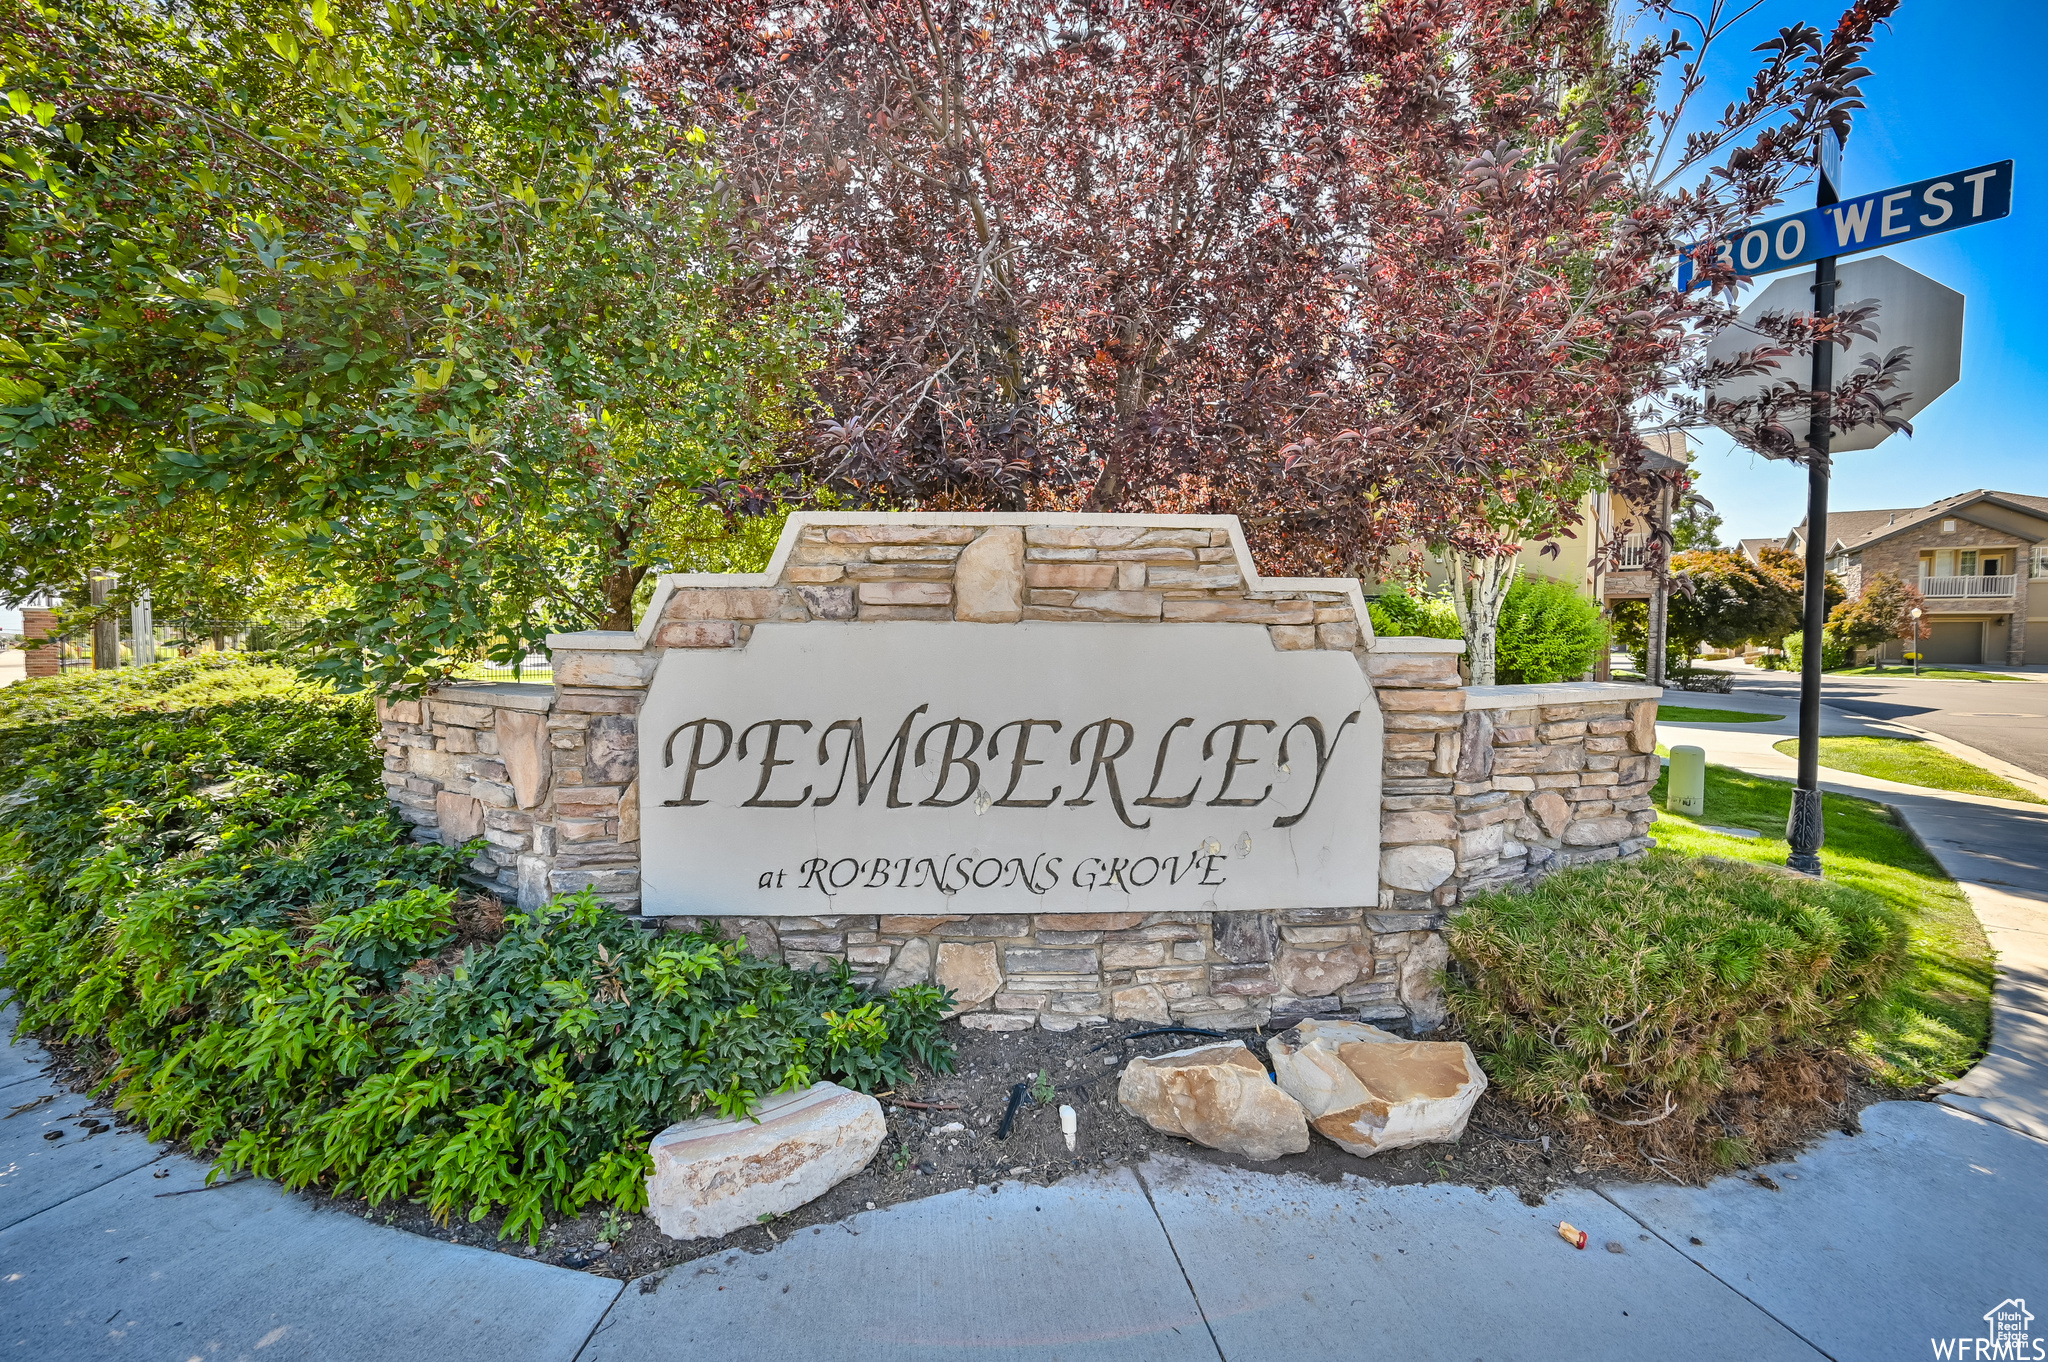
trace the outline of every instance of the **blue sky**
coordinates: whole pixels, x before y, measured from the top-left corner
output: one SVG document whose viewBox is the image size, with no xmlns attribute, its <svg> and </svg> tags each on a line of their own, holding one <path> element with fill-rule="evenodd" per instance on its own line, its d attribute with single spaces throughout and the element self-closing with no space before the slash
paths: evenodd
<svg viewBox="0 0 2048 1362">
<path fill-rule="evenodd" d="M 2048 0 L 1904 0 L 1899 15 L 1877 41 L 1866 64 L 1874 73 L 1861 84 L 1868 108 L 1858 114 L 1844 160 L 1844 193 L 1856 194 L 2008 158 L 2016 159 L 2014 212 L 2005 219 L 1886 250 L 1892 258 L 1963 293 L 1967 297 L 1962 379 L 1916 418 L 1913 436 L 1894 435 L 1873 450 L 1842 455 L 1835 463 L 1830 502 L 1833 510 L 1913 507 L 1980 486 L 2048 496 L 2048 412 L 2025 405 L 2048 395 L 2048 159 L 2039 156 L 2048 122 L 2040 96 L 2039 54 L 2048 49 Z M 1711 430 L 1698 440 L 1699 490 L 1725 518 L 1721 540 L 1782 534 L 1804 517 L 1805 470 L 1756 458 Z M 1708 69 L 1722 83 L 1702 92 L 1701 108 L 1719 111 L 1753 69 L 1749 48 L 1784 24 L 1805 19 L 1827 29 L 1840 7 L 1799 0 L 1769 0 L 1744 26 L 1746 41 L 1717 52 Z M 1793 209 L 1810 206 L 1810 188 L 1791 201 Z"/>
</svg>

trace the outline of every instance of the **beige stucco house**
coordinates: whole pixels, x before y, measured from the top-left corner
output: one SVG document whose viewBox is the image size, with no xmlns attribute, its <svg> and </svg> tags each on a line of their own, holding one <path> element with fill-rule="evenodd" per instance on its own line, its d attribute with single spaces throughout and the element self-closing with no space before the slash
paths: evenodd
<svg viewBox="0 0 2048 1362">
<path fill-rule="evenodd" d="M 1647 599 L 1654 584 L 1648 554 L 1649 533 L 1645 515 L 1621 494 L 1601 488 L 1582 498 L 1576 524 L 1547 542 L 1525 542 L 1519 555 L 1522 572 L 1566 582 L 1606 608 L 1623 599 Z M 1687 437 L 1681 430 L 1645 432 L 1652 467 L 1672 468 L 1692 460 Z M 1446 574 L 1440 561 L 1428 561 L 1425 589 L 1433 591 L 1443 586 Z M 1600 551 L 1625 529 L 1617 562 L 1607 562 Z M 1413 550 L 1418 557 L 1424 556 L 1420 547 Z"/>
<path fill-rule="evenodd" d="M 1921 507 L 1832 513 L 1827 522 L 1827 562 L 1853 597 L 1869 574 L 1885 570 L 1919 584 L 1933 630 L 1920 649 L 1930 662 L 2048 665 L 2048 497 L 1977 489 Z M 1803 521 L 1785 538 L 1784 548 L 1804 554 L 1808 525 Z M 1880 653 L 1887 659 L 1901 659 L 1904 641 L 1894 641 Z"/>
</svg>

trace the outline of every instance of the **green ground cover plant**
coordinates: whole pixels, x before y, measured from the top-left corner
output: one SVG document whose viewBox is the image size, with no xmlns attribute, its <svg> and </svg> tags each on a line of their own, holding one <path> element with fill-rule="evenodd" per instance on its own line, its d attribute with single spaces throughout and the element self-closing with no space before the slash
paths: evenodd
<svg viewBox="0 0 2048 1362">
<path fill-rule="evenodd" d="M 2048 803 L 2038 794 L 1923 740 L 1909 737 L 1848 736 L 1821 738 L 1819 764 L 1831 768 L 1912 785 L 2029 803 Z M 1783 754 L 1798 757 L 1797 739 L 1788 739 L 1773 746 Z"/>
<path fill-rule="evenodd" d="M 1886 993 L 1904 968 L 1908 931 L 1902 913 L 1874 895 L 1848 885 L 1790 880 L 1761 870 L 1658 850 L 1637 861 L 1577 867 L 1552 875 L 1530 890 L 1476 895 L 1450 925 L 1450 947 L 1458 965 L 1449 996 L 1493 1081 L 1511 1098 L 1565 1116 L 1602 1115 L 1615 1122 L 1646 1124 L 1678 1117 L 1680 1129 L 1703 1116 L 1735 1079 L 1737 1062 L 1840 1042 L 1880 1019 Z M 1718 1152 L 1731 1163 L 1748 1152 L 1731 1146 Z"/>
<path fill-rule="evenodd" d="M 95 1082 L 157 1138 L 181 1138 L 229 1168 L 372 1200 L 422 1199 L 440 1216 L 504 1214 L 503 1233 L 538 1239 L 546 1216 L 603 1199 L 630 1213 L 644 1205 L 648 1137 L 690 1114 L 744 1114 L 761 1095 L 826 1078 L 868 1091 L 901 1082 L 913 1061 L 945 1071 L 952 1055 L 938 1028 L 947 995 L 927 985 L 871 996 L 841 972 L 809 975 L 745 955 L 743 944 L 690 931 L 649 934 L 588 893 L 522 913 L 463 889 L 456 879 L 470 852 L 415 844 L 382 797 L 369 701 L 305 683 L 285 668 L 212 657 L 19 684 L 0 694 L 0 983 L 14 990 L 26 1027 L 68 1042 Z"/>
<path fill-rule="evenodd" d="M 1457 639 L 1463 636 L 1454 607 L 1446 596 L 1439 594 L 1417 594 L 1400 585 L 1388 586 L 1379 596 L 1367 600 L 1368 615 L 1376 637 L 1415 636 Z"/>
<path fill-rule="evenodd" d="M 1752 723 L 1775 722 L 1783 716 L 1725 709 L 1667 705 L 1659 705 L 1658 716 L 1659 722 L 1686 723 Z"/>
<path fill-rule="evenodd" d="M 1884 1012 L 1852 1035 L 1849 1044 L 1882 1083 L 1903 1088 L 1959 1078 L 1981 1054 L 1989 1039 L 1994 968 L 1991 947 L 1964 894 L 1883 804 L 1847 796 L 1823 794 L 1826 840 L 1819 854 L 1828 882 L 1865 891 L 1892 906 L 1907 925 L 1906 969 L 1886 993 Z M 1782 866 L 1789 851 L 1784 836 L 1792 785 L 1710 764 L 1706 769 L 1705 813 L 1697 820 L 1664 810 L 1652 831 L 1662 846 L 1680 853 Z M 1746 840 L 1712 831 L 1710 825 L 1754 830 L 1760 837 Z M 1653 793 L 1661 810 L 1665 791 L 1661 782 Z"/>
<path fill-rule="evenodd" d="M 1452 1007 L 1505 1095 L 1563 1115 L 1592 1114 L 1635 1129 L 1650 1151 L 1730 1165 L 1751 1161 L 1760 1122 L 1730 1119 L 1745 1095 L 1753 1096 L 1804 1067 L 1809 1092 L 1815 1054 L 1846 1051 L 1878 1083 L 1905 1088 L 1957 1078 L 1988 1044 L 1993 967 L 1990 947 L 1962 892 L 1881 804 L 1826 795 L 1825 879 L 1809 881 L 1782 873 L 1790 785 L 1709 766 L 1704 820 L 1663 813 L 1654 830 L 1661 847 L 1638 862 L 1579 867 L 1551 876 L 1533 890 L 1475 896 L 1450 924 Z M 1755 840 L 1713 831 L 1708 823 L 1761 832 Z"/>
</svg>

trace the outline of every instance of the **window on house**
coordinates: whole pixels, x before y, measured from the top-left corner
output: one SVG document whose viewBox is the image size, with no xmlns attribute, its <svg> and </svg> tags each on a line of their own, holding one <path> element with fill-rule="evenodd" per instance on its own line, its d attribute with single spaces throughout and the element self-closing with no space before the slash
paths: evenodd
<svg viewBox="0 0 2048 1362">
<path fill-rule="evenodd" d="M 1919 577 L 1924 580 L 1934 575 L 1934 553 L 1926 551 L 1919 553 Z"/>
<path fill-rule="evenodd" d="M 1987 577 L 2001 575 L 2002 558 L 1997 555 L 1986 555 L 1982 561 L 1982 575 Z"/>
<path fill-rule="evenodd" d="M 2048 578 L 2048 545 L 2036 545 L 2032 551 L 2031 574 L 2032 578 Z"/>
</svg>

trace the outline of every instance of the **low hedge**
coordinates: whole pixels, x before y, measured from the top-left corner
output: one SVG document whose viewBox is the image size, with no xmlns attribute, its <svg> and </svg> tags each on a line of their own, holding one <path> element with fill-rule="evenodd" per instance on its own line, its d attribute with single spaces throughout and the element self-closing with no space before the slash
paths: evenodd
<svg viewBox="0 0 2048 1362">
<path fill-rule="evenodd" d="M 1504 597 L 1497 627 L 1497 673 L 1501 684 L 1542 684 L 1574 680 L 1591 672 L 1609 641 L 1609 632 L 1598 605 L 1567 583 L 1525 571 L 1517 576 Z"/>
<path fill-rule="evenodd" d="M 1908 927 L 1896 909 L 1861 889 L 1658 851 L 1637 861 L 1570 868 L 1529 889 L 1475 895 L 1448 926 L 1455 967 L 1448 981 L 1449 1000 L 1493 1081 L 1510 1097 L 1554 1113 L 1642 1123 L 1673 1112 L 1696 1118 L 1728 1087 L 1736 1062 L 1802 1047 L 1837 1046 L 1884 1014 L 1886 994 L 1907 968 Z"/>
<path fill-rule="evenodd" d="M 470 851 L 415 845 L 382 797 L 368 702 L 304 684 L 282 669 L 209 657 L 132 671 L 20 683 L 0 695 L 0 983 L 15 990 L 24 1026 L 72 1043 L 96 1084 L 158 1137 L 180 1137 L 230 1167 L 371 1199 L 426 1198 L 439 1215 L 505 1213 L 503 1233 L 538 1237 L 546 1215 L 605 1198 L 630 1211 L 644 1205 L 650 1134 L 693 1113 L 744 1114 L 761 1095 L 827 1078 L 868 1091 L 903 1080 L 913 1060 L 944 1071 L 953 1061 L 938 1026 L 947 995 L 928 985 L 872 996 L 839 972 L 809 975 L 745 955 L 743 944 L 696 932 L 647 933 L 587 893 L 534 912 L 507 912 L 456 881 Z"/>
</svg>

